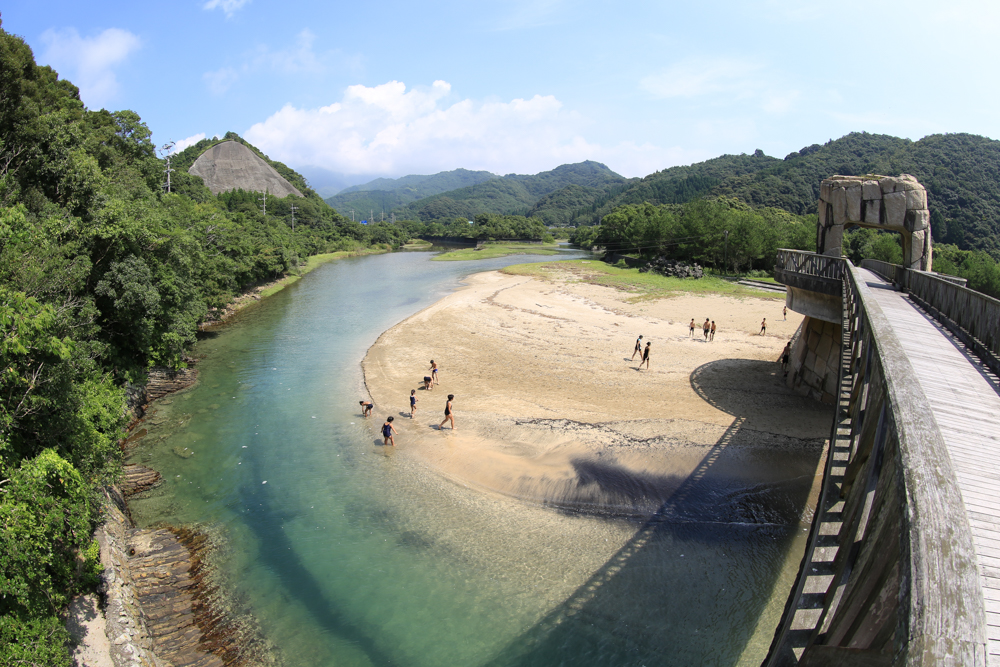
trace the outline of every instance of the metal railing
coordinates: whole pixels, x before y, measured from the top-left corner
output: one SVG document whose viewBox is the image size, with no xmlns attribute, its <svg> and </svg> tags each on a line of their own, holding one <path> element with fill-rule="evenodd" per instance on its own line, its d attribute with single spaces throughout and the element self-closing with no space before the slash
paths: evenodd
<svg viewBox="0 0 1000 667">
<path fill-rule="evenodd" d="M 890 323 L 856 267 L 840 259 L 843 275 L 843 327 L 840 401 L 831 436 L 831 455 L 844 458 L 828 464 L 823 491 L 799 578 L 766 666 L 844 664 L 933 666 L 986 664 L 986 618 L 969 521 L 946 446 L 909 360 Z M 817 608 L 805 637 L 795 614 Z M 830 526 L 840 525 L 835 542 L 825 536 Z M 788 644 L 795 642 L 799 650 L 794 653 Z M 825 270 L 803 262 L 811 270 Z"/>
</svg>

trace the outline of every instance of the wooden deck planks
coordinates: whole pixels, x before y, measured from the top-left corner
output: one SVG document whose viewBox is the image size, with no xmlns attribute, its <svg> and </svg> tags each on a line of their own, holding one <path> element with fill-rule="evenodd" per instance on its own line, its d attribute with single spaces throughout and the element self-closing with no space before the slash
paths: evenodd
<svg viewBox="0 0 1000 667">
<path fill-rule="evenodd" d="M 1000 666 L 1000 397 L 995 386 L 982 373 L 979 364 L 972 361 L 935 322 L 930 319 L 902 294 L 877 287 L 871 291 L 890 321 L 919 379 L 920 384 L 930 404 L 950 454 L 972 529 L 987 615 L 987 644 L 988 664 Z M 869 272 L 866 276 L 869 286 L 884 286 L 886 282 Z"/>
</svg>

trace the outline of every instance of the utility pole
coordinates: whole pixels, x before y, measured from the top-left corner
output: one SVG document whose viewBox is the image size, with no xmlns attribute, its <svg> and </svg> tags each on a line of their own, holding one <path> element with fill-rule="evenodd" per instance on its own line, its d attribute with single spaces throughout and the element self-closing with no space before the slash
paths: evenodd
<svg viewBox="0 0 1000 667">
<path fill-rule="evenodd" d="M 165 171 L 166 175 L 166 189 L 167 193 L 171 193 L 171 180 L 170 175 L 174 170 L 170 168 L 170 161 L 171 157 L 170 152 L 175 145 L 175 142 L 171 141 L 163 145 L 160 150 L 165 154 L 166 167 Z"/>
<path fill-rule="evenodd" d="M 724 234 L 724 271 L 727 270 L 728 252 L 728 241 L 729 231 L 725 229 Z"/>
<path fill-rule="evenodd" d="M 265 191 L 259 199 L 259 200 L 263 202 L 263 214 L 266 218 L 266 198 L 267 192 Z"/>
<path fill-rule="evenodd" d="M 299 209 L 293 203 L 291 206 L 291 224 L 292 232 L 294 235 L 295 219 L 294 217 L 295 213 L 295 211 Z"/>
<path fill-rule="evenodd" d="M 355 214 L 355 212 L 352 208 L 351 212 L 352 216 L 352 222 L 356 221 L 355 220 L 354 216 Z"/>
</svg>

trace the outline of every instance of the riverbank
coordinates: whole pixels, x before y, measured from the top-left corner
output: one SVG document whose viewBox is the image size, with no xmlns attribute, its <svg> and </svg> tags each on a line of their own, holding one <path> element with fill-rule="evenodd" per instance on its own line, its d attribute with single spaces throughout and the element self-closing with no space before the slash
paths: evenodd
<svg viewBox="0 0 1000 667">
<path fill-rule="evenodd" d="M 559 252 L 556 244 L 502 243 L 489 243 L 473 248 L 462 248 L 442 253 L 434 257 L 432 261 L 461 261 L 483 259 L 490 259 L 514 255 L 555 255 Z"/>
<path fill-rule="evenodd" d="M 412 421 L 397 418 L 397 444 L 451 479 L 534 502 L 592 506 L 609 501 L 608 511 L 642 514 L 668 494 L 732 428 L 739 427 L 741 447 L 768 451 L 820 447 L 829 430 L 830 410 L 786 389 L 777 360 L 784 345 L 798 327 L 801 316 L 781 320 L 781 303 L 771 299 L 711 294 L 688 294 L 652 301 L 631 299 L 630 292 L 555 276 L 545 281 L 528 276 L 489 272 L 470 276 L 469 285 L 385 332 L 370 349 L 363 363 L 366 384 L 376 407 L 374 424 L 387 415 L 408 415 L 408 394 L 419 386 L 431 358 L 439 364 L 441 381 L 432 391 L 418 390 L 418 417 Z M 617 497 L 618 490 L 603 494 L 580 469 L 580 462 L 611 461 L 632 475 L 656 475 L 664 484 L 648 497 Z M 454 393 L 458 432 L 436 430 L 448 393 Z M 652 343 L 648 370 L 630 358 L 637 335 Z M 717 321 L 716 339 L 706 342 L 700 327 L 706 316 Z M 771 322 L 766 336 L 758 335 L 762 318 Z M 688 334 L 691 317 L 699 325 L 693 337 Z M 810 477 L 819 470 L 800 471 Z"/>
<path fill-rule="evenodd" d="M 358 257 L 391 252 L 391 248 L 387 246 L 383 248 L 374 248 L 352 251 L 340 251 L 315 255 L 308 257 L 305 263 L 299 266 L 296 273 L 287 275 L 277 280 L 250 288 L 235 298 L 222 309 L 211 309 L 204 320 L 198 327 L 204 329 L 223 323 L 236 313 L 253 303 L 279 292 L 300 279 L 320 266 L 331 261 L 351 257 Z"/>
</svg>

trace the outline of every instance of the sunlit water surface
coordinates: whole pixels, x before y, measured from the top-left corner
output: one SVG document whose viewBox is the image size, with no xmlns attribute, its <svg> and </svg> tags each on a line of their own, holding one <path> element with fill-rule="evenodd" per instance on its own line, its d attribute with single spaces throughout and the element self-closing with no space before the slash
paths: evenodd
<svg viewBox="0 0 1000 667">
<path fill-rule="evenodd" d="M 292 666 L 390 665 L 435 667 L 447 665 L 756 665 L 766 651 L 800 559 L 806 526 L 796 521 L 749 523 L 686 519 L 651 528 L 638 521 L 577 514 L 484 495 L 425 470 L 398 451 L 385 451 L 359 416 L 357 403 L 364 394 L 359 361 L 381 332 L 452 291 L 466 274 L 549 257 L 522 256 L 472 262 L 430 262 L 430 253 L 397 253 L 331 262 L 289 288 L 247 310 L 197 347 L 199 383 L 159 403 L 147 421 L 149 435 L 140 442 L 131 459 L 161 471 L 166 482 L 148 496 L 130 502 L 139 525 L 197 524 L 224 535 L 230 547 L 224 574 L 245 608 L 253 614 L 285 663 Z"/>
</svg>

